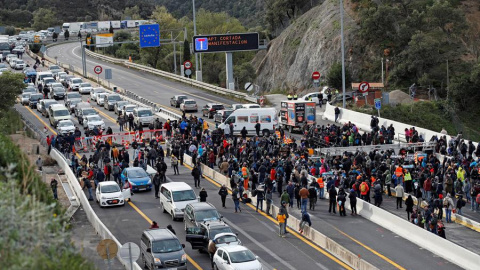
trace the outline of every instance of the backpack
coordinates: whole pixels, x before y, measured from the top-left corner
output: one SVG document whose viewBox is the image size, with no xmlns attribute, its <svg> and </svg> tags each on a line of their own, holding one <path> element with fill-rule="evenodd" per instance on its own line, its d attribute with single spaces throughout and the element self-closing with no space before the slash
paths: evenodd
<svg viewBox="0 0 480 270">
<path fill-rule="evenodd" d="M 362 193 L 366 192 L 366 184 L 362 183 L 360 186 L 360 190 Z"/>
<path fill-rule="evenodd" d="M 257 193 L 257 190 L 256 189 L 252 191 L 252 196 L 255 197 L 256 197 Z"/>
<path fill-rule="evenodd" d="M 476 199 L 476 203 L 479 204 L 480 204 L 480 192 L 478 195 L 477 193 Z"/>
</svg>

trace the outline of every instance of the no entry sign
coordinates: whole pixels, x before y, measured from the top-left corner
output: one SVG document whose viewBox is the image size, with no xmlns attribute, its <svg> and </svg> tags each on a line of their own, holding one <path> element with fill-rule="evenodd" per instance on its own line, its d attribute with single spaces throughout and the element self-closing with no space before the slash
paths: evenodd
<svg viewBox="0 0 480 270">
<path fill-rule="evenodd" d="M 369 83 L 367 82 L 361 82 L 359 85 L 359 86 L 358 90 L 362 93 L 364 93 L 368 92 L 368 91 L 370 87 Z"/>
<path fill-rule="evenodd" d="M 312 73 L 312 79 L 315 80 L 319 80 L 321 75 L 318 71 L 316 71 Z"/>
<path fill-rule="evenodd" d="M 95 66 L 94 69 L 94 71 L 97 75 L 102 73 L 103 70 L 101 66 Z"/>
</svg>

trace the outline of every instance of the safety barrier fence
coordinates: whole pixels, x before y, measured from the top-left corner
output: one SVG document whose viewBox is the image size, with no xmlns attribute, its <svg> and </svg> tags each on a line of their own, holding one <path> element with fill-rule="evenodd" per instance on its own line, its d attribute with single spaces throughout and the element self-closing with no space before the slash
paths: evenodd
<svg viewBox="0 0 480 270">
<path fill-rule="evenodd" d="M 96 151 L 95 147 L 98 141 L 103 141 L 112 145 L 124 146 L 128 150 L 130 145 L 134 142 L 140 143 L 154 139 L 160 142 L 164 141 L 164 137 L 166 134 L 166 129 L 155 129 L 153 130 L 138 131 L 128 132 L 119 132 L 113 133 L 109 135 L 104 135 L 85 137 L 79 137 L 75 139 L 75 145 L 76 151 L 81 152 L 85 152 Z"/>
</svg>

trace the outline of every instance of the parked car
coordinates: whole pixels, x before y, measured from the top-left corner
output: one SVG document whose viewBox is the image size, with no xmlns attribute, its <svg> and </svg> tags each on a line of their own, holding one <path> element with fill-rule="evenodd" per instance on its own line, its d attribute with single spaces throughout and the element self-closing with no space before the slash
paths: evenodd
<svg viewBox="0 0 480 270">
<path fill-rule="evenodd" d="M 97 111 L 94 110 L 96 109 L 85 107 L 84 108 L 80 108 L 77 113 L 77 117 L 79 124 L 81 124 L 83 127 L 83 120 L 86 116 L 93 115 L 98 115 Z"/>
<path fill-rule="evenodd" d="M 26 66 L 25 62 L 24 61 L 20 59 L 16 59 L 14 63 L 13 69 L 14 68 L 16 70 L 21 70 L 25 68 Z"/>
<path fill-rule="evenodd" d="M 184 210 L 187 204 L 199 201 L 193 189 L 189 185 L 184 182 L 169 182 L 171 183 L 166 183 L 161 186 L 160 195 L 160 202 L 161 208 L 164 213 L 169 213 L 173 220 L 178 219 L 182 219 L 184 216 Z"/>
<path fill-rule="evenodd" d="M 83 102 L 82 99 L 70 99 L 65 103 L 65 107 L 66 106 L 68 110 L 69 108 L 70 113 L 75 113 L 75 106 L 79 103 Z"/>
<path fill-rule="evenodd" d="M 114 108 L 115 103 L 122 100 L 120 96 L 121 95 L 115 94 L 108 94 L 104 96 L 104 101 L 103 105 L 105 109 L 106 109 L 109 111 L 113 110 Z"/>
<path fill-rule="evenodd" d="M 114 109 L 115 114 L 118 114 L 123 111 L 124 106 L 130 104 L 128 101 L 120 101 L 116 103 L 115 102 Z"/>
<path fill-rule="evenodd" d="M 104 93 L 107 91 L 103 88 L 93 88 L 91 92 L 90 93 L 90 99 L 94 101 L 97 101 L 97 95 L 100 93 Z"/>
<path fill-rule="evenodd" d="M 231 115 L 234 110 L 224 109 L 226 110 L 221 110 L 217 111 L 217 112 L 214 116 L 214 122 L 222 123 Z"/>
<path fill-rule="evenodd" d="M 29 100 L 28 104 L 31 109 L 36 108 L 37 104 L 38 104 L 39 100 L 43 99 L 43 94 L 37 93 L 33 93 L 29 95 Z"/>
<path fill-rule="evenodd" d="M 180 105 L 180 110 L 185 112 L 192 111 L 198 112 L 198 109 L 196 101 L 192 99 L 183 99 Z"/>
<path fill-rule="evenodd" d="M 79 93 L 82 94 L 90 94 L 91 90 L 93 89 L 90 83 L 82 83 L 80 84 Z"/>
<path fill-rule="evenodd" d="M 217 235 L 222 234 L 236 235 L 228 225 L 223 221 L 216 220 L 212 221 L 207 221 L 200 223 L 198 227 L 186 227 L 186 241 L 190 243 L 192 247 L 192 249 L 207 250 L 208 245 L 209 241 L 215 239 Z M 240 239 L 235 243 L 241 244 Z"/>
<path fill-rule="evenodd" d="M 220 270 L 245 269 L 263 269 L 262 265 L 259 261 L 257 256 L 252 253 L 249 249 L 243 246 L 239 245 L 234 245 L 232 246 L 229 245 L 218 248 L 213 258 L 214 268 Z"/>
<path fill-rule="evenodd" d="M 126 201 L 131 198 L 131 193 L 130 189 L 126 189 L 122 190 L 119 186 L 117 182 L 113 181 L 105 181 L 101 182 L 97 185 L 95 194 L 96 196 L 96 200 L 100 207 L 115 206 L 124 206 Z"/>
<path fill-rule="evenodd" d="M 216 113 L 218 110 L 222 110 L 225 109 L 223 105 L 222 104 L 212 103 L 208 103 L 207 106 L 206 104 L 202 110 L 202 114 L 204 117 L 213 118 L 213 117 Z"/>
<path fill-rule="evenodd" d="M 32 92 L 23 92 L 23 93 L 19 95 L 19 101 L 21 105 L 27 105 L 29 104 L 30 96 L 32 93 Z M 33 94 L 34 93 L 36 92 L 33 92 Z"/>
<path fill-rule="evenodd" d="M 121 174 L 121 179 L 123 184 L 128 178 L 128 181 L 132 184 L 132 189 L 135 193 L 135 191 L 150 191 L 152 188 L 152 183 L 151 179 L 147 173 L 143 168 L 137 167 L 130 167 L 124 169 Z"/>
<path fill-rule="evenodd" d="M 81 99 L 81 95 L 79 93 L 75 92 L 67 92 L 64 100 L 66 104 L 69 100 L 74 99 Z"/>
<path fill-rule="evenodd" d="M 177 95 L 173 96 L 170 100 L 170 105 L 175 107 L 179 107 L 182 101 L 182 100 L 187 99 L 189 98 L 185 95 Z"/>
<path fill-rule="evenodd" d="M 62 134 L 66 135 L 64 134 L 74 133 L 75 129 L 75 126 L 71 120 L 59 120 L 56 127 L 58 131 L 58 133 Z"/>
<path fill-rule="evenodd" d="M 90 130 L 94 129 L 94 127 L 97 127 L 103 130 L 104 128 L 105 130 L 105 123 L 102 118 L 98 115 L 94 114 L 96 115 L 88 115 L 83 118 L 82 124 L 84 128 L 88 128 Z"/>
<path fill-rule="evenodd" d="M 145 230 L 142 235 L 140 245 L 141 256 L 144 266 L 144 268 L 152 270 L 157 269 L 168 269 L 187 270 L 187 256 L 184 250 L 185 245 L 180 243 L 176 235 L 166 228 L 161 228 L 159 229 L 153 229 Z"/>
<path fill-rule="evenodd" d="M 189 204 L 185 207 L 185 211 L 184 218 L 185 228 L 195 227 L 199 227 L 199 224 L 205 221 L 220 220 L 222 217 L 218 212 L 215 207 L 211 204 L 206 202 L 195 202 Z"/>
<path fill-rule="evenodd" d="M 123 116 L 124 115 L 129 115 L 131 113 L 133 114 L 134 109 L 138 107 L 136 106 L 138 105 L 128 104 L 124 106 L 123 105 L 122 112 L 121 110 Z"/>
</svg>

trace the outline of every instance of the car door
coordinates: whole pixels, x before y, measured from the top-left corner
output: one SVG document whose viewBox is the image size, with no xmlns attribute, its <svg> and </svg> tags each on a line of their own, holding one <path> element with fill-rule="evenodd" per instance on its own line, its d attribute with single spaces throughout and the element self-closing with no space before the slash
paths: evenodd
<svg viewBox="0 0 480 270">
<path fill-rule="evenodd" d="M 222 259 L 219 266 L 217 266 L 219 269 L 224 270 L 228 270 L 230 269 L 229 258 L 227 252 L 223 252 L 222 257 Z"/>
<path fill-rule="evenodd" d="M 128 189 L 122 189 L 122 194 L 124 198 L 125 204 L 126 202 L 126 201 L 131 199 L 131 192 L 130 188 L 126 188 Z"/>
<path fill-rule="evenodd" d="M 96 198 L 97 202 L 99 202 L 101 197 L 101 192 L 99 186 L 100 185 L 97 185 L 96 190 Z"/>
<path fill-rule="evenodd" d="M 192 247 L 192 249 L 199 249 L 206 248 L 207 245 L 205 245 L 205 240 L 207 240 L 206 231 L 203 227 L 191 227 L 186 229 L 186 241 L 190 243 Z"/>
</svg>

